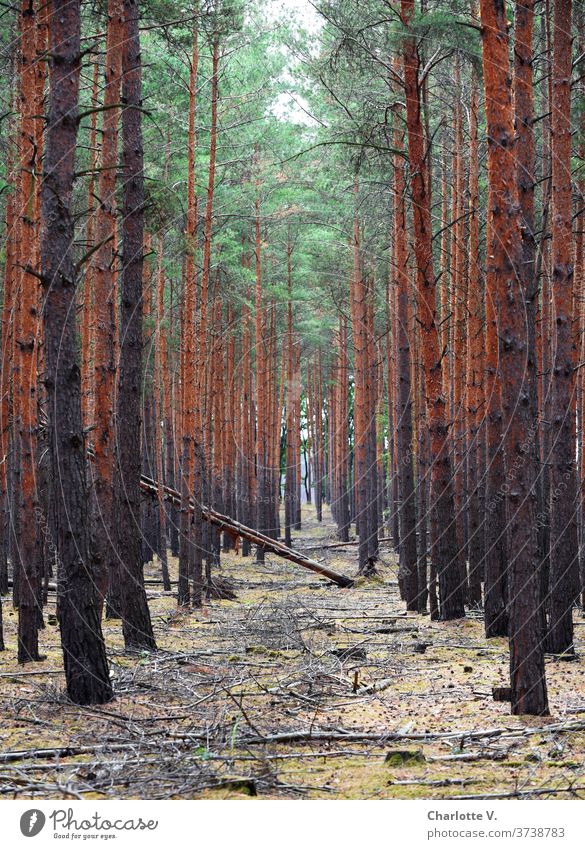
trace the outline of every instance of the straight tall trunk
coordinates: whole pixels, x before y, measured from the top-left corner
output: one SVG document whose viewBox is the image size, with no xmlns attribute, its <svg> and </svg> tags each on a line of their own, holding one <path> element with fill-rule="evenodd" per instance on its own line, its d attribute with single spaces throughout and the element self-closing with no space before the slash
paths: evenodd
<svg viewBox="0 0 585 849">
<path fill-rule="evenodd" d="M 18 245 L 17 294 L 15 302 L 15 368 L 13 380 L 14 444 L 20 474 L 19 489 L 15 494 L 16 518 L 15 572 L 18 582 L 18 659 L 20 663 L 39 660 L 38 632 L 42 614 L 41 584 L 43 567 L 38 515 L 40 508 L 36 476 L 37 432 L 37 365 L 40 337 L 38 324 L 39 306 L 38 258 L 36 185 L 40 156 L 35 144 L 35 115 L 42 111 L 36 87 L 35 70 L 39 11 L 31 0 L 23 0 L 20 17 L 20 103 L 18 223 L 19 229 Z"/>
<path fill-rule="evenodd" d="M 339 536 L 342 541 L 349 541 L 349 536 L 351 519 L 350 514 L 350 477 L 349 410 L 349 369 L 348 346 L 348 321 L 346 317 L 340 317 L 339 324 L 339 400 L 337 434 L 338 432 L 338 470 L 339 480 L 338 503 L 338 520 Z"/>
<path fill-rule="evenodd" d="M 198 67 L 199 63 L 198 30 L 196 26 L 193 37 L 189 84 L 189 113 L 187 159 L 187 188 L 186 255 L 184 269 L 184 293 L 181 314 L 180 343 L 180 369 L 181 391 L 180 399 L 181 473 L 181 492 L 178 584 L 177 601 L 179 606 L 187 606 L 190 600 L 189 578 L 193 583 L 193 601 L 197 607 L 202 602 L 201 543 L 201 523 L 199 514 L 189 511 L 190 497 L 194 496 L 196 506 L 201 500 L 201 471 L 199 467 L 198 451 L 201 447 L 199 404 L 197 397 L 197 355 L 195 319 L 197 286 L 195 256 L 197 245 L 197 224 L 198 202 L 196 191 L 196 152 L 197 146 L 196 123 Z"/>
<path fill-rule="evenodd" d="M 378 558 L 379 553 L 378 536 L 378 529 L 380 524 L 379 507 L 379 496 L 377 462 L 377 420 L 376 416 L 378 388 L 378 366 L 376 358 L 376 347 L 374 341 L 374 309 L 373 300 L 374 296 L 373 275 L 367 277 L 366 298 L 366 397 L 367 409 L 366 413 L 367 429 L 367 486 L 368 494 L 367 499 L 368 527 L 368 548 L 370 563 L 374 563 Z"/>
<path fill-rule="evenodd" d="M 116 215 L 116 173 L 118 165 L 118 131 L 122 65 L 122 48 L 124 37 L 124 0 L 109 0 L 106 45 L 101 158 L 98 186 L 99 205 L 96 213 L 95 234 L 97 248 L 91 281 L 93 285 L 93 373 L 92 388 L 95 396 L 92 438 L 95 460 L 91 467 L 92 480 L 92 547 L 97 565 L 97 581 L 100 594 L 104 597 L 109 588 L 108 616 L 120 617 L 118 592 L 118 563 L 113 541 L 115 537 L 114 504 L 114 415 L 116 372 L 115 352 L 116 312 L 118 308 L 114 248 L 114 236 L 117 224 Z M 85 297 L 92 296 L 88 288 Z"/>
<path fill-rule="evenodd" d="M 210 438 L 212 417 L 209 407 L 209 361 L 207 355 L 208 317 L 208 303 L 210 287 L 211 257 L 217 140 L 217 118 L 219 62 L 219 36 L 214 32 L 212 39 L 211 116 L 208 175 L 203 230 L 203 262 L 198 310 L 197 353 L 195 406 L 195 501 L 206 502 L 210 496 L 211 452 Z M 193 571 L 193 604 L 198 607 L 202 602 L 201 592 L 203 581 L 201 573 L 201 554 L 206 558 L 206 582 L 209 583 L 211 574 L 211 528 L 207 525 L 202 527 L 199 515 L 195 520 L 195 559 Z"/>
<path fill-rule="evenodd" d="M 374 570 L 373 563 L 370 559 L 368 502 L 368 431 L 367 408 L 367 315 L 366 290 L 361 266 L 360 247 L 360 224 L 356 214 L 354 221 L 353 252 L 354 261 L 350 292 L 351 313 L 354 356 L 354 425 L 355 469 L 356 531 L 359 537 L 359 574 L 370 575 Z M 357 183 L 355 189 L 357 194 Z"/>
<path fill-rule="evenodd" d="M 322 384 L 323 378 L 323 374 L 321 358 L 321 349 L 319 348 L 316 360 L 316 392 L 315 415 L 315 497 L 317 516 L 317 521 L 322 523 L 323 487 L 323 477 L 324 473 L 323 454 L 323 389 Z"/>
<path fill-rule="evenodd" d="M 511 700 L 512 714 L 548 714 L 548 709 L 539 603 L 540 599 L 538 546 L 536 520 L 537 507 L 535 490 L 537 471 L 534 455 L 530 446 L 531 433 L 536 426 L 529 396 L 531 384 L 530 373 L 535 367 L 535 352 L 531 349 L 525 314 L 526 292 L 522 283 L 521 267 L 522 257 L 521 223 L 516 179 L 514 119 L 509 79 L 510 65 L 505 1 L 501 0 L 481 0 L 484 84 L 488 141 L 488 161 L 490 241 L 488 245 L 487 283 L 488 297 L 495 298 L 497 308 L 499 348 L 502 377 L 502 398 L 505 460 L 509 484 L 506 488 L 508 543 L 508 585 Z"/>
<path fill-rule="evenodd" d="M 13 340 L 14 290 L 16 274 L 15 249 L 16 245 L 15 230 L 16 223 L 14 189 L 15 184 L 13 139 L 11 139 L 7 166 L 8 180 L 13 189 L 6 202 L 6 232 L 5 257 L 1 327 L 0 386 L 0 573 L 0 596 L 8 593 L 8 571 L 9 545 L 11 518 L 9 482 L 9 458 L 11 451 L 11 420 L 12 416 L 11 373 L 13 362 Z"/>
<path fill-rule="evenodd" d="M 165 330 L 163 326 L 164 314 L 164 268 L 163 264 L 164 246 L 164 240 L 162 234 L 158 237 L 157 264 L 156 297 L 155 354 L 155 375 L 153 384 L 155 404 L 155 464 L 157 485 L 157 503 L 159 515 L 160 537 L 158 555 L 160 563 L 164 591 L 171 591 L 167 554 L 167 524 L 164 499 L 164 458 L 163 429 L 166 417 L 164 381 L 164 371 L 168 369 L 168 363 Z"/>
<path fill-rule="evenodd" d="M 294 347 L 293 324 L 292 289 L 292 246 L 289 238 L 287 249 L 287 264 L 288 286 L 286 350 L 287 382 L 286 409 L 286 460 L 285 483 L 285 542 L 287 546 L 292 547 L 292 537 L 291 532 L 294 522 L 294 512 L 296 477 L 296 470 L 294 464 L 294 441 L 297 437 L 294 425 Z"/>
<path fill-rule="evenodd" d="M 452 419 L 451 436 L 453 444 L 454 498 L 456 517 L 457 539 L 462 582 L 466 598 L 468 597 L 468 585 L 466 567 L 466 526 L 467 506 L 465 502 L 465 437 L 464 398 L 466 379 L 466 350 L 467 286 L 468 282 L 464 266 L 464 202 L 465 168 L 463 157 L 463 130 L 461 64 L 458 56 L 455 65 L 455 85 L 454 178 L 453 189 L 454 197 L 452 271 L 451 279 L 453 343 L 452 400 Z"/>
<path fill-rule="evenodd" d="M 252 526 L 256 517 L 254 501 L 254 490 L 255 458 L 252 419 L 252 390 L 250 311 L 248 306 L 245 302 L 242 307 L 242 372 L 241 425 L 242 439 L 240 452 L 241 462 L 241 492 L 242 516 L 244 524 Z M 250 544 L 248 540 L 242 540 L 242 556 L 250 556 Z"/>
<path fill-rule="evenodd" d="M 235 372 L 235 343 L 234 310 L 233 305 L 230 301 L 227 312 L 227 329 L 228 339 L 226 353 L 226 392 L 223 409 L 224 421 L 224 463 L 222 477 L 224 508 L 228 516 L 236 517 L 236 469 L 237 463 L 236 444 L 236 395 Z M 224 534 L 224 550 L 232 550 L 235 546 L 235 540 L 228 534 Z"/>
<path fill-rule="evenodd" d="M 95 257 L 90 257 L 85 273 L 82 306 L 81 346 L 82 350 L 81 369 L 82 395 L 82 416 L 85 429 L 90 426 L 93 419 L 94 405 L 93 391 L 94 387 L 93 362 L 94 328 L 93 321 L 94 305 L 93 294 L 94 290 L 93 281 L 95 265 Z M 86 247 L 88 251 L 96 247 L 96 174 L 98 163 L 97 121 L 99 112 L 99 78 L 100 64 L 95 60 L 93 68 L 92 95 L 91 103 L 93 112 L 91 117 L 90 148 L 90 177 L 88 187 L 88 219 L 86 227 Z"/>
<path fill-rule="evenodd" d="M 571 0 L 555 0 L 554 9 L 552 128 L 552 279 L 553 305 L 556 331 L 552 369 L 552 414 L 550 426 L 551 447 L 550 518 L 550 563 L 547 649 L 553 653 L 574 652 L 572 608 L 578 597 L 578 546 L 576 516 L 577 507 L 575 381 L 576 352 L 572 321 L 573 254 L 571 184 L 571 79 L 572 73 Z"/>
<path fill-rule="evenodd" d="M 453 473 L 448 441 L 448 426 L 447 407 L 442 385 L 441 358 L 437 324 L 436 283 L 433 264 L 431 208 L 428 162 L 425 146 L 425 134 L 421 115 L 420 60 L 414 35 L 407 34 L 403 42 L 403 52 L 411 191 L 413 206 L 414 240 L 419 300 L 418 321 L 421 329 L 427 417 L 430 438 L 431 474 L 430 508 L 431 520 L 431 556 L 437 575 L 439 587 L 440 616 L 444 621 L 464 616 L 463 593 L 460 577 L 453 492 Z M 406 28 L 414 15 L 414 0 L 401 0 L 402 19 Z"/>
<path fill-rule="evenodd" d="M 255 207 L 255 331 L 256 353 L 256 451 L 257 473 L 257 529 L 265 533 L 268 527 L 267 518 L 267 501 L 268 497 L 267 474 L 268 453 L 266 412 L 267 384 L 266 351 L 265 329 L 266 321 L 266 312 L 263 300 L 260 216 L 260 198 L 257 192 Z M 256 551 L 257 562 L 264 562 L 264 549 L 260 545 Z"/>
<path fill-rule="evenodd" d="M 144 585 L 140 532 L 140 491 L 141 457 L 139 450 L 141 427 L 141 392 L 143 336 L 142 291 L 144 228 L 144 184 L 142 134 L 141 67 L 138 0 L 124 0 L 125 29 L 122 56 L 122 75 L 123 186 L 122 258 L 120 327 L 120 356 L 117 407 L 117 449 L 119 466 L 116 482 L 117 547 L 121 569 L 121 612 L 126 649 L 157 650 Z"/>
<path fill-rule="evenodd" d="M 406 182 L 403 156 L 395 154 L 393 163 L 394 177 L 394 273 L 391 285 L 396 292 L 391 300 L 395 310 L 394 326 L 396 362 L 397 468 L 399 492 L 399 571 L 404 590 L 404 596 L 408 610 L 418 610 L 419 599 L 417 547 L 416 498 L 414 479 L 414 466 L 411 373 L 412 369 L 409 324 L 410 277 L 409 273 L 405 195 Z M 403 133 L 395 123 L 394 136 L 394 147 L 399 151 L 403 145 Z"/>
<path fill-rule="evenodd" d="M 467 467 L 466 471 L 468 484 L 468 550 L 469 572 L 469 602 L 476 605 L 481 604 L 482 564 L 484 549 L 482 535 L 483 530 L 480 512 L 480 429 L 485 410 L 483 403 L 483 355 L 484 343 L 482 287 L 479 251 L 479 168 L 478 145 L 478 83 L 476 71 L 472 71 L 470 108 L 469 113 L 470 146 L 469 183 L 468 310 L 466 325 L 467 338 L 466 399 Z"/>
<path fill-rule="evenodd" d="M 534 0 L 517 0 L 515 10 L 514 87 L 514 111 L 517 142 L 517 178 L 521 220 L 522 246 L 522 285 L 526 293 L 526 320 L 529 350 L 536 353 L 536 329 L 538 298 L 538 272 L 536 260 L 535 219 L 535 188 L 536 180 L 535 157 L 533 77 L 533 44 Z M 537 424 L 539 415 L 537 366 L 529 371 L 530 387 L 529 392 L 534 426 L 531 432 L 529 449 L 533 455 L 538 473 L 536 489 L 539 518 L 544 513 L 542 468 L 539 437 Z M 543 583 L 544 534 L 540 522 L 538 535 L 541 583 Z M 545 622 L 545 611 L 542 605 L 540 612 L 543 629 Z"/>
<path fill-rule="evenodd" d="M 577 196 L 576 200 L 578 212 L 575 223 L 575 280 L 574 291 L 580 296 L 580 317 L 578 325 L 580 334 L 579 363 L 583 362 L 585 354 L 585 191 L 585 113 L 581 112 L 579 125 L 580 141 L 578 149 Z M 580 510 L 580 567 L 581 607 L 585 607 L 585 517 L 584 513 L 585 503 L 585 369 L 579 368 L 578 375 L 580 400 L 581 404 L 579 421 L 581 438 L 580 447 L 580 486 L 579 490 Z M 582 56 L 585 49 L 585 25 L 583 0 L 575 5 L 574 15 L 578 23 L 577 55 Z M 584 90 L 585 82 L 582 79 L 581 94 Z"/>
<path fill-rule="evenodd" d="M 89 523 L 85 474 L 86 461 L 82 429 L 80 372 L 77 361 L 75 315 L 75 273 L 73 249 L 74 227 L 72 209 L 80 64 L 80 0 L 53 0 L 50 4 L 50 92 L 43 167 L 42 202 L 41 271 L 44 300 L 43 306 L 45 358 L 45 379 L 52 480 L 62 482 L 53 491 L 52 531 L 58 566 L 58 610 L 68 697 L 77 704 L 101 704 L 113 698 L 99 616 L 96 589 L 89 558 Z"/>
</svg>

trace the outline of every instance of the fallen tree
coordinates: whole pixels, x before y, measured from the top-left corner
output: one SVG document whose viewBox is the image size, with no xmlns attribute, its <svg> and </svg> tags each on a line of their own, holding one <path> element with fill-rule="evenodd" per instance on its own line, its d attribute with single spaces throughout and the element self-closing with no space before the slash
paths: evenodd
<svg viewBox="0 0 585 849">
<path fill-rule="evenodd" d="M 211 523 L 234 538 L 241 537 L 262 548 L 265 552 L 272 553 L 284 559 L 297 564 L 326 578 L 343 588 L 353 587 L 354 582 L 351 578 L 333 571 L 322 564 L 287 546 L 280 542 L 242 524 L 231 518 L 220 513 L 202 504 L 198 510 L 203 520 Z M 158 497 L 158 482 L 142 474 L 141 479 L 141 489 L 153 497 Z M 181 502 L 180 494 L 175 490 L 167 486 L 162 486 L 165 499 L 180 506 Z M 190 510 L 195 512 L 196 506 L 192 498 L 190 502 Z"/>
</svg>

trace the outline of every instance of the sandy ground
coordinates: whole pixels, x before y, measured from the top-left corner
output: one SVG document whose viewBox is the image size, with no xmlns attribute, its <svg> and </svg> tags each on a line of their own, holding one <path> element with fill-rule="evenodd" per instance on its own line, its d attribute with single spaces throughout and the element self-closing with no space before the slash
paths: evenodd
<svg viewBox="0 0 585 849">
<path fill-rule="evenodd" d="M 396 557 L 384 547 L 379 578 L 344 591 L 300 568 L 269 556 L 262 567 L 236 554 L 224 555 L 220 572 L 234 584 L 238 601 L 212 601 L 197 612 L 177 611 L 174 597 L 149 584 L 149 600 L 159 648 L 158 654 L 124 654 L 119 621 L 103 622 L 117 698 L 110 705 L 82 709 L 66 701 L 52 595 L 41 640 L 46 661 L 22 668 L 16 662 L 16 614 L 5 599 L 4 614 L 7 649 L 0 657 L 0 795 L 4 798 L 515 798 L 585 798 L 585 661 L 582 656 L 585 620 L 576 613 L 577 661 L 547 660 L 551 718 L 510 717 L 509 704 L 492 701 L 491 687 L 507 683 L 508 648 L 504 639 L 485 640 L 480 612 L 453 623 L 432 623 L 428 616 L 405 615 L 396 584 Z M 296 533 L 295 547 L 308 547 L 335 539 L 330 519 L 318 526 L 310 506 L 302 530 Z M 356 548 L 310 552 L 339 571 L 354 575 Z M 147 579 L 160 577 L 157 563 L 146 567 Z"/>
</svg>

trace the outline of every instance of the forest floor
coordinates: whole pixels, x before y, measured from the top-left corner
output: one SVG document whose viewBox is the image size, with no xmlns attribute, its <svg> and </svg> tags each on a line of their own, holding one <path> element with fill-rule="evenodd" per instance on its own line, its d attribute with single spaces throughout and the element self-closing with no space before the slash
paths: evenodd
<svg viewBox="0 0 585 849">
<path fill-rule="evenodd" d="M 264 566 L 234 553 L 223 555 L 220 573 L 234 583 L 238 601 L 210 601 L 198 612 L 177 611 L 173 595 L 147 585 L 159 651 L 155 654 L 126 655 L 119 621 L 105 621 L 104 627 L 116 692 L 116 700 L 106 706 L 81 708 L 68 702 L 63 692 L 62 660 L 51 594 L 42 638 L 43 662 L 20 668 L 16 662 L 16 613 L 4 604 L 7 651 L 0 655 L 0 797 L 7 798 L 395 798 L 585 798 L 585 619 L 576 613 L 577 660 L 547 659 L 551 718 L 510 717 L 509 704 L 492 701 L 492 686 L 507 685 L 508 655 L 505 639 L 485 640 L 480 612 L 453 623 L 431 622 L 428 616 L 404 613 L 396 582 L 396 556 L 383 547 L 379 578 L 342 590 L 298 567 L 268 555 Z M 328 517 L 319 526 L 310 507 L 293 544 L 300 549 L 334 541 L 334 527 Z M 340 572 L 355 574 L 356 547 L 310 552 Z M 146 579 L 159 578 L 156 562 L 146 567 Z"/>
</svg>

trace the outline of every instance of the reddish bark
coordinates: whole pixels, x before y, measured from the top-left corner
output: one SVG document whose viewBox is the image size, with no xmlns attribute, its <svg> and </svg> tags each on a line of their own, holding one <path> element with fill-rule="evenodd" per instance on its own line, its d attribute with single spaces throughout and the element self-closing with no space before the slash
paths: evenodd
<svg viewBox="0 0 585 849">
<path fill-rule="evenodd" d="M 580 338 L 578 363 L 583 363 L 585 359 L 585 220 L 584 216 L 585 204 L 585 114 L 582 112 L 580 122 L 580 142 L 578 150 L 579 168 L 577 175 L 577 205 L 578 213 L 575 220 L 575 278 L 574 289 L 579 299 L 579 318 L 578 327 Z M 582 366 L 578 372 L 578 382 L 580 402 L 580 408 L 578 421 L 581 439 L 579 460 L 580 474 L 580 543 L 581 557 L 580 568 L 581 606 L 585 608 L 585 547 L 583 543 L 585 539 L 585 518 L 584 513 L 585 493 L 585 370 Z M 577 55 L 583 55 L 585 44 L 585 21 L 579 11 L 583 9 L 582 3 L 575 8 L 578 24 Z M 583 94 L 583 80 L 581 90 Z"/>
<path fill-rule="evenodd" d="M 468 282 L 464 266 L 465 233 L 464 204 L 465 168 L 463 157 L 463 129 L 461 71 L 460 59 L 456 57 L 455 70 L 455 114 L 453 180 L 452 257 L 451 280 L 453 342 L 452 357 L 452 395 L 451 436 L 453 444 L 454 498 L 461 579 L 466 599 L 469 594 L 466 570 L 466 536 L 465 461 L 464 394 L 466 382 L 466 329 L 468 290 Z"/>
<path fill-rule="evenodd" d="M 571 77 L 572 73 L 571 34 L 571 0 L 556 0 L 554 7 L 552 130 L 552 288 L 556 332 L 552 368 L 552 414 L 550 428 L 551 447 L 550 536 L 550 565 L 547 649 L 555 653 L 574 652 L 573 637 L 572 607 L 578 596 L 578 546 L 576 516 L 577 498 L 575 411 L 576 385 L 575 377 L 576 355 L 572 321 L 573 254 L 572 243 L 571 166 Z"/>
<path fill-rule="evenodd" d="M 287 247 L 287 268 L 288 290 L 287 315 L 286 348 L 287 385 L 286 404 L 286 451 L 285 474 L 285 542 L 290 548 L 292 544 L 291 530 L 294 523 L 294 512 L 296 481 L 296 471 L 294 463 L 294 448 L 296 435 L 294 417 L 294 346 L 292 292 L 292 246 L 289 235 Z"/>
<path fill-rule="evenodd" d="M 35 115 L 40 113 L 39 91 L 36 81 L 37 22 L 38 10 L 32 0 L 23 0 L 20 15 L 20 104 L 18 222 L 18 252 L 17 295 L 15 302 L 15 370 L 13 378 L 14 443 L 20 475 L 16 497 L 15 536 L 15 578 L 18 582 L 18 659 L 20 663 L 39 660 L 38 636 L 42 607 L 41 581 L 43 568 L 38 519 L 39 501 L 36 476 L 37 381 L 37 365 L 39 334 L 38 232 L 37 181 L 40 154 L 35 143 Z"/>
<path fill-rule="evenodd" d="M 367 481 L 368 545 L 369 560 L 372 565 L 379 557 L 378 531 L 381 517 L 379 511 L 379 491 L 377 471 L 377 422 L 376 415 L 378 395 L 378 368 L 375 338 L 373 299 L 374 295 L 373 274 L 367 277 L 366 294 L 366 394 L 367 458 Z"/>
<path fill-rule="evenodd" d="M 478 82 L 476 72 L 472 71 L 471 96 L 469 112 L 470 148 L 469 175 L 469 199 L 468 294 L 466 330 L 467 335 L 466 348 L 467 361 L 466 374 L 466 420 L 467 446 L 466 450 L 468 491 L 468 549 L 469 571 L 469 600 L 471 604 L 481 604 L 482 564 L 484 554 L 480 483 L 483 467 L 481 448 L 480 429 L 485 410 L 483 399 L 484 384 L 483 363 L 484 340 L 482 284 L 479 260 L 479 168 L 478 145 Z"/>
<path fill-rule="evenodd" d="M 255 488 L 255 456 L 253 430 L 253 412 L 251 354 L 250 309 L 245 302 L 242 307 L 242 386 L 240 415 L 241 423 L 241 442 L 239 446 L 240 470 L 240 481 L 239 516 L 244 524 L 251 526 L 256 515 L 254 500 Z M 242 544 L 242 554 L 247 557 L 250 552 L 249 540 L 244 540 Z M 249 256 L 243 254 L 242 260 L 245 266 L 249 264 Z"/>
<path fill-rule="evenodd" d="M 11 371 L 13 367 L 13 351 L 14 289 L 16 275 L 15 260 L 15 232 L 16 226 L 15 203 L 15 177 L 13 163 L 14 152 L 11 137 L 7 164 L 8 182 L 12 188 L 6 203 L 6 238 L 2 313 L 1 324 L 0 391 L 0 577 L 0 596 L 8 594 L 8 564 L 11 508 L 10 507 L 9 476 L 10 433 L 12 412 L 11 383 Z"/>
<path fill-rule="evenodd" d="M 179 606 L 186 606 L 190 602 L 189 579 L 192 575 L 195 606 L 200 605 L 202 597 L 201 552 L 201 527 L 197 515 L 189 511 L 189 499 L 193 493 L 196 503 L 201 502 L 201 478 L 197 455 L 196 436 L 201 447 L 200 425 L 201 415 L 197 403 L 197 343 L 195 322 L 197 281 L 196 276 L 195 255 L 197 247 L 197 225 L 198 199 L 196 193 L 196 158 L 197 138 L 196 134 L 197 84 L 199 59 L 198 32 L 197 27 L 194 31 L 190 69 L 188 145 L 186 256 L 184 271 L 184 295 L 181 313 L 180 379 L 181 383 L 180 408 L 181 419 L 180 434 L 182 448 L 181 463 L 181 493 L 178 588 L 177 601 Z"/>
<path fill-rule="evenodd" d="M 209 444 L 210 452 L 211 501 L 214 509 L 224 513 L 222 477 L 224 466 L 224 428 L 225 390 L 224 380 L 225 368 L 225 354 L 223 342 L 222 306 L 216 282 L 212 315 L 212 346 L 210 354 L 210 363 L 214 364 L 210 377 L 209 415 L 211 415 L 212 425 Z M 213 566 L 219 566 L 220 558 L 220 532 L 214 528 L 211 534 L 211 557 Z"/>
<path fill-rule="evenodd" d="M 93 532 L 92 544 L 97 562 L 97 582 L 102 597 L 111 589 L 107 614 L 119 617 L 117 554 L 113 546 L 115 536 L 113 508 L 114 476 L 114 414 L 116 371 L 115 352 L 117 297 L 116 278 L 114 274 L 114 236 L 116 228 L 116 173 L 118 165 L 118 130 L 124 32 L 124 0 L 109 0 L 106 45 L 101 157 L 98 185 L 99 204 L 96 215 L 95 229 L 96 251 L 92 275 L 86 279 L 86 298 L 91 301 L 91 286 L 93 290 L 92 327 L 93 355 L 94 428 L 92 435 L 95 460 L 91 468 L 93 476 L 92 528 Z"/>
<path fill-rule="evenodd" d="M 419 82 L 420 60 L 414 35 L 406 35 L 403 42 L 403 52 L 411 190 L 413 204 L 414 240 L 419 300 L 418 319 L 421 329 L 427 417 L 430 438 L 431 476 L 430 507 L 431 515 L 431 557 L 438 576 L 440 599 L 440 616 L 445 620 L 464 616 L 463 597 L 458 560 L 453 494 L 452 465 L 449 452 L 447 408 L 442 386 L 441 355 L 438 336 L 436 298 L 436 282 L 433 265 L 432 238 L 428 164 L 425 148 L 425 136 L 421 114 L 421 95 Z M 402 20 L 407 28 L 414 12 L 414 0 L 401 0 Z"/>
<path fill-rule="evenodd" d="M 396 410 L 397 402 L 397 385 L 398 381 L 396 363 L 396 346 L 397 336 L 396 313 L 396 295 L 394 282 L 394 267 L 391 263 L 386 289 L 386 324 L 389 329 L 386 342 L 387 405 L 388 424 L 387 429 L 387 443 L 388 453 L 387 476 L 388 533 L 392 540 L 393 547 L 397 552 L 399 548 L 399 497 L 397 431 L 398 414 Z M 394 239 L 391 238 L 392 249 L 394 252 Z"/>
<path fill-rule="evenodd" d="M 88 262 L 85 273 L 82 304 L 81 353 L 82 357 L 81 366 L 82 396 L 82 416 L 85 428 L 89 426 L 93 418 L 94 403 L 93 392 L 94 388 L 93 361 L 93 312 L 94 308 L 93 295 L 93 281 L 95 266 L 95 256 L 91 256 Z M 88 187 L 88 218 L 86 228 L 86 245 L 88 252 L 94 248 L 96 235 L 95 218 L 95 199 L 96 181 L 95 177 L 98 160 L 97 135 L 99 64 L 96 60 L 93 66 L 92 94 L 91 103 L 93 111 L 91 118 L 90 144 L 90 177 Z"/>
<path fill-rule="evenodd" d="M 525 317 L 525 292 L 521 278 L 522 247 L 515 160 L 514 123 L 511 95 L 506 9 L 503 0 L 481 0 L 484 84 L 488 138 L 488 160 L 490 241 L 488 245 L 487 285 L 488 297 L 495 297 L 497 309 L 505 456 L 507 472 L 513 474 L 506 488 L 508 543 L 508 578 L 510 669 L 513 713 L 547 714 L 548 710 L 539 604 L 538 553 L 535 488 L 537 471 L 530 445 L 531 430 L 535 428 L 529 396 L 531 370 L 535 369 L 534 354 L 530 349 Z"/>
<path fill-rule="evenodd" d="M 236 447 L 237 443 L 236 430 L 237 414 L 235 364 L 236 357 L 234 307 L 230 301 L 227 311 L 227 326 L 226 330 L 228 337 L 226 356 L 226 389 L 224 405 L 224 450 L 223 487 L 223 499 L 226 513 L 231 516 L 236 516 L 236 476 L 237 458 Z M 234 539 L 225 533 L 224 538 L 224 550 L 230 550 L 234 548 Z"/>
<path fill-rule="evenodd" d="M 323 377 L 321 350 L 319 347 L 317 354 L 316 361 L 316 375 L 315 398 L 315 442 L 314 447 L 315 469 L 314 473 L 315 487 L 315 497 L 317 520 L 322 522 L 323 486 L 324 464 L 323 429 L 323 387 L 322 385 Z"/>
<path fill-rule="evenodd" d="M 267 514 L 268 487 L 267 483 L 268 441 L 266 413 L 267 403 L 267 377 L 265 327 L 266 320 L 262 286 L 262 249 L 260 225 L 260 197 L 257 189 L 255 205 L 255 338 L 256 370 L 256 447 L 257 469 L 257 516 L 256 523 L 259 531 L 266 532 L 268 527 Z M 260 546 L 256 553 L 258 562 L 264 562 L 264 551 Z"/>
<path fill-rule="evenodd" d="M 391 285 L 395 292 L 391 301 L 395 306 L 394 327 L 396 358 L 397 465 L 399 492 L 399 519 L 400 523 L 399 540 L 399 576 L 408 610 L 417 610 L 422 603 L 426 586 L 418 587 L 416 529 L 416 495 L 415 491 L 412 406 L 410 323 L 409 309 L 410 289 L 405 193 L 406 185 L 405 164 L 402 156 L 397 153 L 394 157 L 394 235 L 393 278 Z M 395 119 L 394 146 L 398 151 L 403 148 L 404 135 Z"/>
<path fill-rule="evenodd" d="M 156 293 L 155 355 L 154 374 L 155 450 L 155 464 L 156 476 L 158 483 L 157 492 L 160 532 L 161 539 L 158 554 L 160 561 L 163 584 L 163 589 L 170 592 L 171 588 L 167 556 L 167 527 L 163 487 L 164 480 L 163 437 L 163 428 L 167 421 L 167 412 L 165 394 L 165 371 L 168 371 L 168 357 L 165 330 L 163 326 L 165 312 L 164 303 L 164 283 L 165 279 L 163 262 L 164 248 L 164 240 L 161 234 L 158 239 Z"/>
<path fill-rule="evenodd" d="M 449 358 L 447 354 L 450 343 L 450 304 L 449 273 L 450 229 L 448 219 L 448 193 L 447 152 L 443 153 L 441 173 L 441 239 L 440 268 L 441 278 L 440 301 L 441 306 L 439 335 L 443 356 L 442 363 L 444 390 L 447 395 L 449 383 Z"/>
<path fill-rule="evenodd" d="M 203 261 L 200 296 L 198 307 L 198 319 L 195 406 L 195 487 L 196 497 L 203 501 L 208 500 L 210 492 L 211 425 L 212 419 L 208 408 L 209 392 L 209 379 L 208 368 L 210 360 L 207 354 L 208 318 L 208 304 L 210 285 L 211 257 L 217 140 L 217 120 L 219 57 L 219 38 L 215 32 L 212 39 L 211 115 L 209 159 L 207 187 L 203 229 Z M 200 558 L 203 551 L 206 561 L 206 579 L 209 584 L 211 573 L 211 560 L 212 554 L 208 526 L 202 529 L 200 521 L 196 519 L 194 540 L 195 544 L 193 574 L 192 602 L 194 606 L 199 606 L 202 601 L 201 595 L 202 579 L 200 572 Z"/>
<path fill-rule="evenodd" d="M 374 572 L 374 564 L 370 559 L 368 493 L 368 453 L 367 342 L 367 316 L 366 289 L 362 272 L 360 252 L 360 224 L 356 213 L 354 220 L 353 247 L 353 269 L 350 285 L 350 298 L 354 357 L 354 443 L 355 471 L 354 480 L 356 508 L 355 513 L 356 529 L 359 536 L 359 573 L 367 575 Z M 358 186 L 356 182 L 355 189 L 356 195 Z"/>
<path fill-rule="evenodd" d="M 301 419 L 301 346 L 300 342 L 296 342 L 294 349 L 294 372 L 293 379 L 294 395 L 293 399 L 294 417 L 294 464 L 296 476 L 295 485 L 294 512 L 294 526 L 295 530 L 301 530 L 301 448 L 300 441 Z"/>
</svg>

